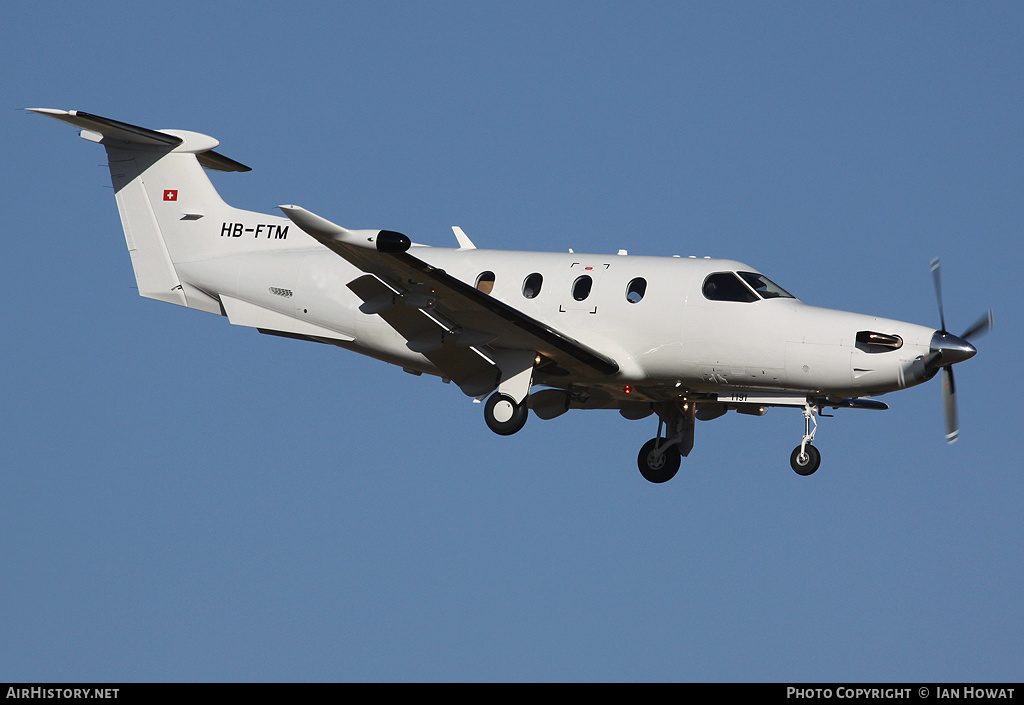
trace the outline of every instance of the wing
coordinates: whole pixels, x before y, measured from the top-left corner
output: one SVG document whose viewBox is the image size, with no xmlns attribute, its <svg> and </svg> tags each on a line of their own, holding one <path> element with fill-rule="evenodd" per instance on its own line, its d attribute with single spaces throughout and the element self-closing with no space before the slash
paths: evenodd
<svg viewBox="0 0 1024 705">
<path fill-rule="evenodd" d="M 378 314 L 406 339 L 409 348 L 424 355 L 468 394 L 475 396 L 491 391 L 510 370 L 500 368 L 508 350 L 542 356 L 532 376 L 535 383 L 548 379 L 557 384 L 558 377 L 601 378 L 615 374 L 619 368 L 614 360 L 408 253 L 410 242 L 405 236 L 389 231 L 350 231 L 296 206 L 280 206 L 281 210 L 304 231 L 367 274 L 348 285 L 364 302 L 360 309 L 367 314 Z"/>
</svg>

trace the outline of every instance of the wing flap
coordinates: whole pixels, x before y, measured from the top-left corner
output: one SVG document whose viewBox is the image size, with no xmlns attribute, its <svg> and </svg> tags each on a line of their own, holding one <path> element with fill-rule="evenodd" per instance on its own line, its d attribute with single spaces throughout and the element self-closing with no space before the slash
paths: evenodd
<svg viewBox="0 0 1024 705">
<path fill-rule="evenodd" d="M 469 396 L 479 396 L 493 390 L 499 383 L 499 370 L 490 358 L 475 346 L 463 346 L 458 344 L 458 336 L 447 335 L 451 329 L 436 317 L 430 316 L 422 309 L 404 304 L 390 287 L 374 275 L 368 274 L 354 280 L 346 286 L 365 302 L 377 302 L 391 299 L 392 303 L 374 312 L 379 315 L 406 340 L 409 349 L 420 353 L 457 385 Z"/>
</svg>

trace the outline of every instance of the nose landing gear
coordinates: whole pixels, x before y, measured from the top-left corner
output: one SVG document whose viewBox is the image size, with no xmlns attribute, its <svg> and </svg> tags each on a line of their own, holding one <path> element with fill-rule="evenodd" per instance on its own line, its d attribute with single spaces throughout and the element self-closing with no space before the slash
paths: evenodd
<svg viewBox="0 0 1024 705">
<path fill-rule="evenodd" d="M 808 476 L 812 474 L 819 468 L 821 460 L 820 452 L 812 444 L 817 427 L 817 423 L 814 416 L 819 411 L 818 407 L 807 402 L 803 410 L 805 425 L 805 432 L 801 444 L 793 450 L 790 459 L 792 469 L 799 475 Z"/>
</svg>

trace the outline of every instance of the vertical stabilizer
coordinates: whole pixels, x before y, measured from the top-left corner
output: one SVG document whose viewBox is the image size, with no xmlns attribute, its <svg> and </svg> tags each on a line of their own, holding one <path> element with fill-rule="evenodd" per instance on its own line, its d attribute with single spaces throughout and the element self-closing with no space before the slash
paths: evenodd
<svg viewBox="0 0 1024 705">
<path fill-rule="evenodd" d="M 188 305 L 162 236 L 157 218 L 145 188 L 142 174 L 145 170 L 127 150 L 112 149 L 108 147 L 107 151 L 111 177 L 120 216 L 140 295 L 184 306 Z"/>
<path fill-rule="evenodd" d="M 175 262 L 190 262 L 216 256 L 224 245 L 208 234 L 223 222 L 236 220 L 240 212 L 225 204 L 206 175 L 204 168 L 226 171 L 249 171 L 247 167 L 211 150 L 219 144 L 214 138 L 197 133 L 175 130 L 153 130 L 81 112 L 49 109 L 28 109 L 34 112 L 80 127 L 83 138 L 103 145 L 106 149 L 113 188 L 140 295 L 146 297 L 219 313 L 219 303 L 208 295 L 182 283 L 175 269 Z"/>
</svg>

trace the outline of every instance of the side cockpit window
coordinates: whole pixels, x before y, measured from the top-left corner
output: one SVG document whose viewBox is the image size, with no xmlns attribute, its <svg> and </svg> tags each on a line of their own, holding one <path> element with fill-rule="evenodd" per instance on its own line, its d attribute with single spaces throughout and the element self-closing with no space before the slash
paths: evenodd
<svg viewBox="0 0 1024 705">
<path fill-rule="evenodd" d="M 715 301 L 729 301 L 750 303 L 758 300 L 757 295 L 749 288 L 732 272 L 719 272 L 710 274 L 705 280 L 702 291 L 705 298 Z"/>
</svg>

